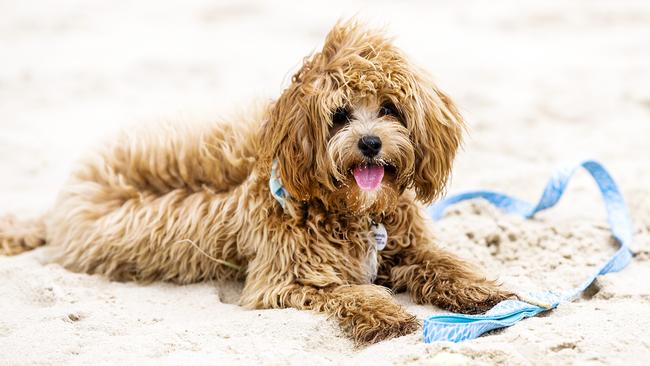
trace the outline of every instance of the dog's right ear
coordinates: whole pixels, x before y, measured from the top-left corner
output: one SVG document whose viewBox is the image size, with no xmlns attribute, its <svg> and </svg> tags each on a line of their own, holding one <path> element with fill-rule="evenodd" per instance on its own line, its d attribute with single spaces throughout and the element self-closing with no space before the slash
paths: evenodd
<svg viewBox="0 0 650 366">
<path fill-rule="evenodd" d="M 262 127 L 260 136 L 261 158 L 268 162 L 277 161 L 279 177 L 284 187 L 292 198 L 301 201 L 309 200 L 312 196 L 313 180 L 315 161 L 313 137 L 305 107 L 303 102 L 304 98 L 299 87 L 299 82 L 294 81 L 292 84 L 270 108 L 267 118 Z"/>
</svg>

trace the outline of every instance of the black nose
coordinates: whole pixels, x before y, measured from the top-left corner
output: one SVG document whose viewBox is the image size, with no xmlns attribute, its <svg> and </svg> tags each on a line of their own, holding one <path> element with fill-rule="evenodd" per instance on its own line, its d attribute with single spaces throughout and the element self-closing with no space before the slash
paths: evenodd
<svg viewBox="0 0 650 366">
<path fill-rule="evenodd" d="M 373 157 L 377 155 L 381 149 L 382 145 L 381 139 L 378 136 L 367 135 L 358 140 L 358 147 L 363 154 L 367 157 Z"/>
</svg>

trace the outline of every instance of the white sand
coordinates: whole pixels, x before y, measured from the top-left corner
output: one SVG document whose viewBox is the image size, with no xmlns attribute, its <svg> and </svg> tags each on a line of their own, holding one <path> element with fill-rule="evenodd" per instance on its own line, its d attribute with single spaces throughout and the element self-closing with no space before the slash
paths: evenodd
<svg viewBox="0 0 650 366">
<path fill-rule="evenodd" d="M 535 201 L 552 169 L 559 163 L 585 156 L 598 158 L 609 167 L 623 189 L 635 222 L 635 262 L 623 272 L 601 278 L 588 297 L 501 331 L 461 344 L 424 344 L 420 333 L 357 350 L 326 317 L 293 310 L 246 311 L 236 306 L 237 284 L 200 284 L 182 287 L 161 283 L 148 286 L 110 282 L 100 277 L 70 273 L 56 265 L 41 265 L 42 249 L 12 258 L 0 257 L 0 365 L 112 364 L 338 364 L 342 363 L 449 364 L 643 364 L 650 360 L 650 30 L 650 8 L 646 1 L 502 2 L 411 2 L 395 8 L 390 2 L 335 2 L 308 9 L 306 5 L 200 1 L 167 4 L 157 1 L 20 1 L 0 3 L 0 211 L 30 216 L 45 210 L 52 202 L 73 161 L 108 132 L 143 121 L 199 115 L 218 116 L 257 97 L 277 96 L 304 55 L 317 48 L 336 18 L 357 13 L 376 24 L 386 24 L 404 50 L 434 74 L 440 85 L 458 101 L 472 129 L 456 167 L 450 192 L 474 188 L 498 189 Z M 461 205 L 435 226 L 442 245 L 474 261 L 516 289 L 540 290 L 576 284 L 613 250 L 598 193 L 586 174 L 581 174 L 559 206 L 529 222 L 502 215 L 481 202 Z M 402 294 L 397 298 L 421 318 L 438 310 L 414 305 Z"/>
</svg>

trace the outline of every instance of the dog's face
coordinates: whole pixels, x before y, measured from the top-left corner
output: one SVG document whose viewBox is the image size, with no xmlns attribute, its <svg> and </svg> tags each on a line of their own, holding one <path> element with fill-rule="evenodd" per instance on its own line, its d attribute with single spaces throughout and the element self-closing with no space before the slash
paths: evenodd
<svg viewBox="0 0 650 366">
<path fill-rule="evenodd" d="M 293 199 L 304 201 L 319 199 L 328 209 L 359 213 L 364 212 L 382 213 L 394 206 L 398 197 L 407 189 L 414 189 L 419 200 L 427 204 L 437 197 L 444 188 L 461 137 L 462 121 L 453 104 L 379 32 L 369 31 L 354 23 L 337 24 L 328 36 L 322 51 L 306 59 L 302 67 L 294 76 L 291 84 L 272 107 L 262 132 L 263 159 L 278 160 L 281 180 Z"/>
</svg>

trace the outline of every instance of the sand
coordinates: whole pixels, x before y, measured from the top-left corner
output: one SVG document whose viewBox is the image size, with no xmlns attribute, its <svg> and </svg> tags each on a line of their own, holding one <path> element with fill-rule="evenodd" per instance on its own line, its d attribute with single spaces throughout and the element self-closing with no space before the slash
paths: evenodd
<svg viewBox="0 0 650 366">
<path fill-rule="evenodd" d="M 237 1 L 136 2 L 71 0 L 55 2 L 24 0 L 0 3 L 0 213 L 12 212 L 28 218 L 49 208 L 75 159 L 114 131 L 135 124 L 160 120 L 216 119 L 257 99 L 277 96 L 304 55 L 316 49 L 336 19 L 355 14 L 377 25 L 386 25 L 400 47 L 433 74 L 439 85 L 457 101 L 470 125 L 468 138 L 457 161 L 449 192 L 478 188 L 502 190 L 534 202 L 555 166 L 582 157 L 596 157 L 610 168 L 628 201 L 635 225 L 634 261 L 625 271 L 600 278 L 584 297 L 546 314 L 468 342 L 424 344 L 420 332 L 357 350 L 326 317 L 293 309 L 249 311 L 236 306 L 239 283 L 186 285 L 113 283 L 101 277 L 70 273 L 57 265 L 44 263 L 42 249 L 14 257 L 0 257 L 0 365 L 205 364 L 509 364 L 645 364 L 650 358 L 650 83 L 650 8 L 645 1 L 450 2 L 383 2 L 333 1 L 317 5 Z M 462 203 L 434 226 L 441 245 L 467 258 L 515 289 L 530 290 L 565 288 L 577 283 L 614 250 L 597 190 L 586 174 L 580 173 L 559 206 L 530 222 L 504 215 L 482 202 Z M 396 298 L 421 319 L 440 310 L 414 305 L 402 294 Z"/>
</svg>

